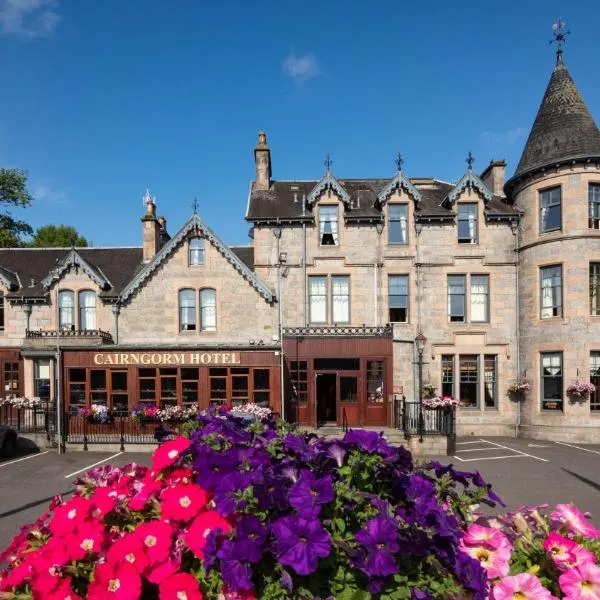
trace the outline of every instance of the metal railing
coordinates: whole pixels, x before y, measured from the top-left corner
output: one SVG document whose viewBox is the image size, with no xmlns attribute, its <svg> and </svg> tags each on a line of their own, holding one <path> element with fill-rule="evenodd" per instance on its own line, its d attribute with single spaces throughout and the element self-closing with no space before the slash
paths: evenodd
<svg viewBox="0 0 600 600">
<path fill-rule="evenodd" d="M 91 337 L 100 338 L 103 343 L 110 344 L 114 342 L 111 334 L 102 330 L 96 329 L 83 330 L 67 329 L 60 329 L 57 336 L 57 330 L 26 330 L 26 339 L 64 338 L 89 338 Z"/>
<path fill-rule="evenodd" d="M 54 422 L 51 416 L 48 404 L 32 408 L 26 407 L 22 408 L 18 408 L 9 404 L 4 404 L 0 406 L 0 425 L 8 426 L 20 433 L 41 433 L 50 431 L 50 424 Z"/>
<path fill-rule="evenodd" d="M 454 409 L 450 407 L 442 407 L 434 408 L 423 406 L 421 410 L 419 401 L 407 401 L 403 398 L 398 398 L 394 400 L 394 426 L 404 431 L 405 435 L 418 435 L 422 436 L 433 435 L 455 436 L 455 426 L 456 414 Z"/>
<path fill-rule="evenodd" d="M 362 326 L 344 325 L 337 325 L 333 326 L 317 326 L 295 327 L 283 328 L 283 336 L 300 337 L 325 336 L 338 337 L 352 337 L 356 336 L 365 337 L 393 337 L 393 329 L 390 325 L 375 327 L 363 325 Z"/>
</svg>

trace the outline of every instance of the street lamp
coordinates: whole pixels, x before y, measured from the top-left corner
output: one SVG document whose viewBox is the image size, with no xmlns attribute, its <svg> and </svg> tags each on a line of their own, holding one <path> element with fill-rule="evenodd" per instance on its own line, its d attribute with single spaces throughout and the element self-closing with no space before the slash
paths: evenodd
<svg viewBox="0 0 600 600">
<path fill-rule="evenodd" d="M 419 441 L 423 442 L 424 419 L 423 416 L 423 354 L 427 338 L 420 330 L 415 339 L 415 342 L 418 354 L 418 368 L 419 390 L 419 408 L 418 427 Z"/>
</svg>

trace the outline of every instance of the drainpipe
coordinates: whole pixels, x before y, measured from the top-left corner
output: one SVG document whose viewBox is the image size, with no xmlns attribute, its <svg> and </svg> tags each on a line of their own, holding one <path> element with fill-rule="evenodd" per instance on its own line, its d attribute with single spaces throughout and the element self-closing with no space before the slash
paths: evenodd
<svg viewBox="0 0 600 600">
<path fill-rule="evenodd" d="M 515 336 L 516 334 L 516 356 L 517 380 L 520 380 L 521 374 L 520 351 L 520 316 L 519 293 L 519 263 L 520 259 L 519 232 L 519 222 L 514 219 L 511 223 L 511 228 L 515 241 L 515 245 L 514 249 L 515 255 L 515 277 L 516 321 Z M 515 424 L 515 438 L 517 438 L 522 419 L 522 402 L 519 395 L 518 401 L 517 412 Z"/>
<path fill-rule="evenodd" d="M 380 299 L 380 283 L 381 279 L 379 275 L 381 269 L 383 265 L 382 260 L 381 242 L 384 226 L 383 215 L 376 225 L 376 229 L 378 237 L 377 252 L 377 257 L 374 266 L 374 304 L 375 318 L 374 322 L 376 326 L 379 326 L 381 322 L 379 309 Z"/>
<path fill-rule="evenodd" d="M 282 230 L 278 219 L 277 223 L 273 230 L 273 234 L 276 239 L 277 292 L 278 314 L 278 334 L 280 346 L 280 394 L 281 418 L 285 420 L 284 389 L 284 368 L 283 345 L 283 327 L 282 325 L 283 313 L 282 309 L 281 262 L 280 241 Z"/>
<path fill-rule="evenodd" d="M 114 316 L 115 336 L 115 344 L 118 345 L 119 341 L 119 317 L 121 308 L 119 304 L 113 304 L 112 307 L 112 312 Z"/>
<path fill-rule="evenodd" d="M 307 296 L 307 230 L 304 218 L 302 222 L 303 238 L 303 254 L 302 258 L 303 272 L 303 325 L 308 325 L 307 314 L 307 305 L 308 301 Z M 303 193 L 302 204 L 302 216 L 305 217 L 306 201 L 306 197 Z"/>
<path fill-rule="evenodd" d="M 422 331 L 421 314 L 421 273 L 420 250 L 419 241 L 423 226 L 421 222 L 415 222 L 416 242 L 416 277 L 417 299 L 417 327 L 418 331 Z"/>
<path fill-rule="evenodd" d="M 24 304 L 23 306 L 23 310 L 26 317 L 26 331 L 30 331 L 30 319 L 32 312 L 32 305 L 30 304 Z"/>
</svg>

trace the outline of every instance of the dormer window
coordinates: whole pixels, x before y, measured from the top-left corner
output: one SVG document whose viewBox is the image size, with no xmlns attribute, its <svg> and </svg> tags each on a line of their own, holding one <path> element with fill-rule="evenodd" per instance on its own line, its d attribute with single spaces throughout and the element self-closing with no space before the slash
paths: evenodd
<svg viewBox="0 0 600 600">
<path fill-rule="evenodd" d="M 388 240 L 389 244 L 400 245 L 404 245 L 408 243 L 407 236 L 407 220 L 408 206 L 405 204 L 390 204 L 388 207 Z"/>
<path fill-rule="evenodd" d="M 319 206 L 319 242 L 321 246 L 338 246 L 338 206 L 326 206 Z"/>
<path fill-rule="evenodd" d="M 189 265 L 203 265 L 205 258 L 205 244 L 204 238 L 194 237 L 189 240 Z"/>
<path fill-rule="evenodd" d="M 458 243 L 475 244 L 478 242 L 478 225 L 477 221 L 478 205 L 469 203 L 460 203 L 458 206 Z"/>
</svg>

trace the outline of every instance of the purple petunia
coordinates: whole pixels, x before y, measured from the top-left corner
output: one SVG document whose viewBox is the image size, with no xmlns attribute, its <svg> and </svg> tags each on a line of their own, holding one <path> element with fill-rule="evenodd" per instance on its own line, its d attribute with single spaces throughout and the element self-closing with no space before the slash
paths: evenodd
<svg viewBox="0 0 600 600">
<path fill-rule="evenodd" d="M 234 542 L 226 540 L 216 554 L 220 560 L 220 570 L 223 580 L 230 589 L 235 590 L 249 590 L 253 589 L 252 576 L 252 570 L 250 565 L 247 561 L 241 560 Z"/>
<path fill-rule="evenodd" d="M 393 574 L 398 571 L 397 563 L 393 553 L 399 550 L 397 523 L 387 517 L 377 517 L 367 521 L 366 526 L 355 534 L 355 539 L 363 547 L 363 551 L 356 560 L 356 566 L 370 577 L 385 577 Z"/>
<path fill-rule="evenodd" d="M 331 502 L 334 498 L 334 493 L 332 479 L 332 475 L 327 475 L 319 479 L 310 471 L 305 469 L 301 471 L 297 481 L 289 490 L 288 495 L 289 504 L 295 508 L 298 514 L 308 519 L 318 517 L 321 509 L 321 505 Z"/>
<path fill-rule="evenodd" d="M 271 530 L 275 540 L 277 558 L 281 564 L 290 566 L 298 575 L 310 575 L 317 569 L 318 559 L 329 555 L 331 551 L 331 540 L 329 535 L 323 528 L 318 519 L 306 519 L 297 515 L 291 515 L 279 519 L 273 522 Z"/>
</svg>

